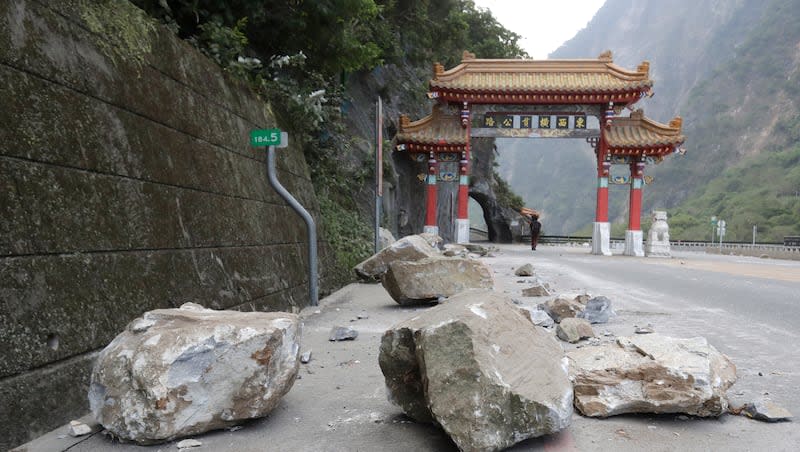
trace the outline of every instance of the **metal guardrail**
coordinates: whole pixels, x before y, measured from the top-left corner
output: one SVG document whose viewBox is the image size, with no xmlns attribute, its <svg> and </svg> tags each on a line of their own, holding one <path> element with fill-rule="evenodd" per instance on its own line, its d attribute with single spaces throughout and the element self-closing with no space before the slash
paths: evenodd
<svg viewBox="0 0 800 452">
<path fill-rule="evenodd" d="M 788 246 L 781 243 L 758 243 L 754 244 L 746 242 L 723 242 L 721 246 L 718 242 L 671 240 L 670 246 L 672 250 L 703 252 L 713 254 L 735 254 L 759 257 L 766 257 L 795 260 L 800 260 L 800 246 Z M 539 243 L 545 244 L 564 244 L 581 245 L 585 243 L 591 243 L 591 237 L 583 236 L 540 236 Z M 625 240 L 620 238 L 610 238 L 611 249 L 624 248 Z M 527 240 L 528 236 L 523 238 Z"/>
<path fill-rule="evenodd" d="M 592 239 L 591 237 L 575 236 L 561 236 L 543 235 L 539 237 L 539 243 L 548 244 L 578 244 L 587 242 L 591 243 Z M 529 240 L 531 235 L 523 235 L 522 237 Z"/>
<path fill-rule="evenodd" d="M 721 246 L 718 242 L 683 240 L 670 240 L 670 246 L 673 250 L 703 252 L 714 254 L 736 254 L 760 257 L 767 256 L 773 258 L 800 260 L 800 246 L 788 245 L 772 242 L 768 243 L 732 242 L 723 242 Z M 539 244 L 583 246 L 585 244 L 591 244 L 592 238 L 588 236 L 574 236 L 544 235 L 539 237 Z M 624 238 L 615 238 L 611 237 L 610 242 L 611 249 L 624 249 L 625 242 Z M 523 234 L 520 238 L 521 243 L 529 242 L 530 234 Z M 487 234 L 487 232 L 476 228 L 471 228 L 471 232 Z M 644 242 L 646 246 L 646 237 Z"/>
</svg>

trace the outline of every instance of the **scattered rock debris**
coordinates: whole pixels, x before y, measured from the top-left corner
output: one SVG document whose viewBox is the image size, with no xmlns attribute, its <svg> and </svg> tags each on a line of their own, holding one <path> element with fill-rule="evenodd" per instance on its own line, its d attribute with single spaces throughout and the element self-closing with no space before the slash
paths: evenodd
<svg viewBox="0 0 800 452">
<path fill-rule="evenodd" d="M 331 331 L 329 335 L 329 341 L 334 341 L 355 340 L 358 336 L 358 331 L 350 327 L 334 326 Z"/>
<path fill-rule="evenodd" d="M 571 343 L 576 343 L 585 338 L 593 338 L 595 335 L 593 330 L 590 324 L 587 320 L 578 318 L 564 318 L 556 328 L 556 334 L 559 339 Z"/>
<path fill-rule="evenodd" d="M 537 284 L 530 287 L 522 290 L 522 296 L 527 297 L 536 297 L 549 296 L 550 292 L 547 283 L 543 284 Z"/>
<path fill-rule="evenodd" d="M 533 264 L 527 263 L 520 267 L 515 270 L 514 274 L 517 276 L 533 276 L 534 274 L 534 269 L 532 265 Z"/>
<path fill-rule="evenodd" d="M 610 317 L 614 315 L 611 305 L 612 305 L 611 300 L 604 296 L 598 296 L 588 300 L 583 311 L 578 313 L 576 317 L 585 319 L 593 324 L 603 323 L 607 323 Z"/>
</svg>

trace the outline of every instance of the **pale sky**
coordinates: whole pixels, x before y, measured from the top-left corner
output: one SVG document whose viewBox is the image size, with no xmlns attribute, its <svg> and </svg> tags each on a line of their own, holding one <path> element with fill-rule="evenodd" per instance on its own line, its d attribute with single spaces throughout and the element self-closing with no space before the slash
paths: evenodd
<svg viewBox="0 0 800 452">
<path fill-rule="evenodd" d="M 489 9 L 495 18 L 508 29 L 522 36 L 519 44 L 524 49 L 535 59 L 546 59 L 548 54 L 554 51 L 586 26 L 605 0 L 474 0 L 477 7 Z"/>
</svg>

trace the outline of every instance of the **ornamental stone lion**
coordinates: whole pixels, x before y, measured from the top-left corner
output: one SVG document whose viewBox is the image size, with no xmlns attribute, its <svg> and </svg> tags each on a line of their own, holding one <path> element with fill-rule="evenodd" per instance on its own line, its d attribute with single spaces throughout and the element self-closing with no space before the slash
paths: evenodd
<svg viewBox="0 0 800 452">
<path fill-rule="evenodd" d="M 646 252 L 647 256 L 662 257 L 671 257 L 669 238 L 669 227 L 667 223 L 667 211 L 651 211 L 652 224 L 648 233 L 648 237 L 646 247 Z"/>
</svg>

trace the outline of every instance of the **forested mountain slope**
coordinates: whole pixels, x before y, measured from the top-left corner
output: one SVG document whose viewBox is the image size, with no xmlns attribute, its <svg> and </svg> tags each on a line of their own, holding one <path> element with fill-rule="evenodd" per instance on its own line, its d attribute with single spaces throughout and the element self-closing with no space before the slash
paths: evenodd
<svg viewBox="0 0 800 452">
<path fill-rule="evenodd" d="M 651 118 L 666 123 L 675 115 L 683 116 L 687 154 L 670 156 L 660 165 L 646 169 L 656 180 L 645 188 L 644 213 L 654 208 L 669 210 L 673 237 L 688 239 L 710 238 L 709 218 L 713 215 L 727 219 L 729 240 L 749 240 L 753 224 L 758 224 L 761 239 L 779 241 L 783 235 L 800 233 L 800 174 L 798 156 L 800 134 L 798 66 L 800 59 L 800 0 L 747 1 L 677 0 L 671 2 L 620 0 L 608 0 L 585 29 L 552 54 L 551 58 L 592 58 L 607 49 L 613 50 L 615 63 L 631 68 L 643 60 L 649 60 L 656 95 L 637 104 Z M 594 173 L 593 154 L 586 143 L 553 144 L 549 142 L 526 143 L 519 142 L 501 148 L 501 173 L 522 196 L 545 211 L 547 233 L 571 233 L 593 221 Z M 613 231 L 620 235 L 627 223 L 627 186 L 616 186 L 611 192 Z"/>
</svg>

